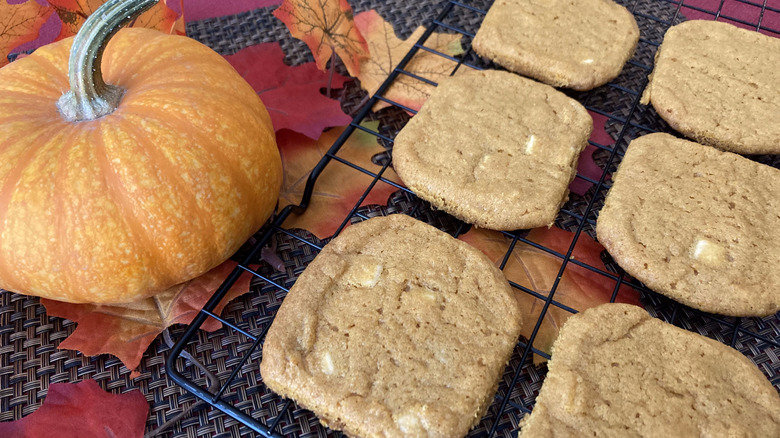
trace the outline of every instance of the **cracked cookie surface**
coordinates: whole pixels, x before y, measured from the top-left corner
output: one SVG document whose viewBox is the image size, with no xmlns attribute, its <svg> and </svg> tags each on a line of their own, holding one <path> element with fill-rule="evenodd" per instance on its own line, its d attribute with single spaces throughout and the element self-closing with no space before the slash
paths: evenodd
<svg viewBox="0 0 780 438">
<path fill-rule="evenodd" d="M 474 51 L 479 54 L 508 69 L 554 86 L 586 91 L 604 84 L 618 76 L 627 60 L 633 55 L 639 39 L 639 30 L 633 15 L 624 7 L 610 0 L 496 0 L 488 12 L 473 42 Z"/>
<path fill-rule="evenodd" d="M 651 103 L 659 115 L 677 131 L 701 143 L 742 154 L 780 154 L 780 125 L 776 121 L 780 106 L 780 40 L 726 23 L 706 20 L 685 21 L 669 29 L 656 55 L 655 67 L 642 97 L 642 104 Z"/>
<path fill-rule="evenodd" d="M 452 215 L 480 227 L 498 230 L 524 229 L 551 225 L 568 194 L 568 186 L 576 173 L 576 163 L 592 131 L 592 120 L 583 106 L 551 87 L 507 72 L 486 70 L 464 72 L 449 78 L 440 84 L 418 114 L 413 117 L 395 138 L 393 153 L 394 168 L 405 184 L 421 198 Z"/>
<path fill-rule="evenodd" d="M 735 316 L 764 316 L 780 311 L 780 233 L 780 170 L 747 159 L 738 155 L 659 133 L 641 137 L 632 141 L 618 170 L 597 221 L 597 238 L 622 268 L 652 289 L 689 306 L 709 312 Z"/>
<path fill-rule="evenodd" d="M 714 340 L 681 329 L 652 317 L 639 307 L 622 304 L 604 304 L 573 316 L 567 320 L 553 346 L 553 353 L 545 380 L 532 412 L 523 422 L 519 438 L 588 436 L 611 437 L 761 437 L 780 436 L 780 397 L 771 383 L 752 362 L 737 351 Z"/>
<path fill-rule="evenodd" d="M 521 318 L 516 296 L 501 272 L 480 251 L 416 219 L 399 214 L 371 219 L 347 228 L 324 248 L 291 288 L 275 318 L 264 343 L 261 370 L 264 383 L 274 391 L 313 411 L 327 425 L 350 436 L 371 437 L 462 437 L 480 420 L 493 398 L 500 377 L 519 337 Z"/>
</svg>

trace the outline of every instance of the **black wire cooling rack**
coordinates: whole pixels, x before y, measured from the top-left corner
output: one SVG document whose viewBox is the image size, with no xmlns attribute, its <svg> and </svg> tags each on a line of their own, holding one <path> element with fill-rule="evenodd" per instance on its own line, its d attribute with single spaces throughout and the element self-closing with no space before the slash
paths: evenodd
<svg viewBox="0 0 780 438">
<path fill-rule="evenodd" d="M 456 236 L 468 230 L 468 225 L 433 210 L 408 190 L 385 176 L 391 164 L 387 153 L 377 159 L 375 169 L 357 165 L 339 155 L 340 148 L 350 136 L 362 131 L 374 136 L 389 150 L 399 126 L 384 126 L 374 131 L 361 124 L 364 120 L 383 118 L 371 110 L 377 102 L 385 102 L 402 118 L 416 111 L 384 97 L 389 86 L 403 75 L 422 84 L 437 85 L 404 69 L 422 50 L 452 62 L 452 73 L 463 66 L 479 69 L 496 67 L 471 53 L 470 43 L 492 1 L 443 1 L 439 14 L 373 97 L 368 101 L 310 174 L 300 204 L 285 207 L 265 230 L 174 346 L 166 363 L 166 371 L 173 380 L 199 398 L 243 424 L 242 432 L 256 432 L 265 437 L 340 435 L 319 425 L 312 413 L 270 392 L 262 383 L 259 373 L 263 339 L 284 296 L 302 268 L 285 272 L 275 272 L 268 267 L 256 268 L 263 248 L 276 241 L 285 241 L 310 260 L 329 239 L 319 240 L 310 234 L 283 227 L 286 219 L 293 214 L 305 214 L 318 178 L 327 166 L 345 165 L 372 178 L 335 234 L 349 224 L 380 214 L 395 213 L 408 214 L 430 223 Z M 741 351 L 755 363 L 779 391 L 780 383 L 780 314 L 765 318 L 732 318 L 703 313 L 683 306 L 653 292 L 624 274 L 604 252 L 606 271 L 571 257 L 583 233 L 595 238 L 595 221 L 609 187 L 609 176 L 614 172 L 631 140 L 645 134 L 661 131 L 673 133 L 651 108 L 638 104 L 653 65 L 653 56 L 667 28 L 691 17 L 726 21 L 780 38 L 780 30 L 764 24 L 780 17 L 780 4 L 742 0 L 641 0 L 619 1 L 634 14 L 641 31 L 638 49 L 618 78 L 606 85 L 584 93 L 566 92 L 579 101 L 592 113 L 606 120 L 605 129 L 615 142 L 607 145 L 592 141 L 594 159 L 604 169 L 599 179 L 577 173 L 576 178 L 593 185 L 583 196 L 572 195 L 558 215 L 555 225 L 574 232 L 566 252 L 557 251 L 526 239 L 524 230 L 504 233 L 509 242 L 502 269 L 516 245 L 527 244 L 560 259 L 560 268 L 549 290 L 533 290 L 512 282 L 513 287 L 540 300 L 542 308 L 537 321 L 525 321 L 535 326 L 529 338 L 520 340 L 502 378 L 494 401 L 487 414 L 469 436 L 517 436 L 520 421 L 532 408 L 546 371 L 545 365 L 537 366 L 531 361 L 532 353 L 549 358 L 544 352 L 533 346 L 544 317 L 551 307 L 573 313 L 578 310 L 554 299 L 561 277 L 574 265 L 589 270 L 613 288 L 611 301 L 615 301 L 621 286 L 627 285 L 639 291 L 644 306 L 651 314 L 668 322 L 713 338 Z M 240 276 L 252 276 L 268 304 L 247 318 L 223 318 L 212 312 Z M 188 359 L 213 348 L 213 343 L 205 343 L 201 326 L 210 317 L 224 323 L 224 347 L 233 359 L 219 363 L 219 382 L 210 382 L 197 364 Z M 433 31 L 462 34 L 465 53 L 454 58 L 425 45 Z M 378 186 L 386 183 L 396 189 L 387 206 L 364 205 L 365 198 Z M 756 156 L 752 159 L 780 168 L 778 156 Z M 735 6 L 743 8 L 741 15 L 729 15 Z"/>
</svg>

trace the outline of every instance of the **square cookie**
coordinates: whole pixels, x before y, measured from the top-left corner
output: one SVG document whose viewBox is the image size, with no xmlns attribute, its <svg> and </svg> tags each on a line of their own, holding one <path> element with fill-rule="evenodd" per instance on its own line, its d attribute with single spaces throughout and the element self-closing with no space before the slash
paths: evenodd
<svg viewBox="0 0 780 438">
<path fill-rule="evenodd" d="M 704 20 L 685 21 L 669 29 L 656 55 L 655 66 L 642 98 L 642 104 L 651 103 L 657 112 L 672 128 L 700 143 L 743 154 L 780 154 L 780 123 L 776 122 L 780 104 L 780 40 L 726 23 Z"/>
<path fill-rule="evenodd" d="M 554 344 L 548 372 L 532 412 L 521 424 L 520 438 L 579 437 L 623 438 L 631 437 L 780 437 L 780 396 L 762 372 L 740 352 L 714 340 L 679 328 L 652 317 L 642 308 L 623 304 L 605 304 L 574 315 L 567 320 Z"/>
<path fill-rule="evenodd" d="M 488 12 L 473 42 L 473 49 L 480 55 L 508 69 L 554 86 L 583 91 L 597 87 L 618 76 L 626 62 L 633 54 L 638 42 L 639 30 L 633 15 L 625 8 L 609 0 L 496 0 Z"/>
<path fill-rule="evenodd" d="M 551 225 L 568 194 L 568 186 L 574 177 L 579 155 L 586 145 L 592 129 L 592 120 L 582 105 L 549 86 L 503 71 L 488 70 L 484 71 L 467 71 L 449 78 L 440 84 L 418 114 L 412 118 L 396 137 L 392 154 L 394 168 L 405 184 L 421 198 L 452 215 L 480 227 L 498 230 L 524 229 Z"/>
<path fill-rule="evenodd" d="M 325 425 L 355 437 L 463 437 L 481 418 L 492 401 L 500 377 L 520 335 L 521 315 L 517 297 L 502 274 L 482 252 L 424 223 L 404 215 L 373 218 L 345 229 L 339 236 L 325 246 L 294 284 L 279 310 L 265 339 L 260 370 L 264 383 L 274 391 L 313 411 Z"/>
<path fill-rule="evenodd" d="M 736 316 L 765 316 L 780 311 L 780 215 L 780 170 L 747 159 L 743 157 L 658 132 L 631 141 L 597 220 L 597 238 L 625 271 L 654 290 L 689 306 L 708 312 Z"/>
</svg>

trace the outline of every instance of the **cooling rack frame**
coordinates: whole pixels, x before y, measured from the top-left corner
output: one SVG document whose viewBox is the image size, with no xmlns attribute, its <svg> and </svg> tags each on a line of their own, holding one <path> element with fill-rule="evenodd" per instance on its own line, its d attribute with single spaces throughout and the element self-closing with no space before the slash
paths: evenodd
<svg viewBox="0 0 780 438">
<path fill-rule="evenodd" d="M 366 197 L 377 184 L 390 184 L 411 200 L 417 199 L 409 190 L 384 176 L 391 164 L 389 158 L 374 169 L 362 167 L 340 157 L 338 152 L 350 136 L 360 131 L 376 136 L 377 140 L 388 146 L 392 145 L 393 137 L 364 127 L 361 123 L 370 115 L 375 104 L 383 102 L 413 115 L 416 111 L 383 96 L 390 86 L 401 75 L 432 85 L 437 84 L 404 69 L 418 52 L 425 51 L 445 58 L 453 63 L 453 73 L 462 66 L 479 69 L 493 66 L 479 59 L 471 52 L 470 43 L 464 55 L 452 57 L 424 45 L 436 31 L 460 33 L 469 43 L 475 33 L 452 24 L 449 19 L 454 10 L 485 16 L 487 9 L 467 1 L 445 0 L 441 11 L 379 89 L 358 112 L 352 122 L 334 143 L 309 175 L 300 204 L 284 207 L 242 258 L 238 266 L 227 278 L 174 345 L 166 362 L 166 371 L 173 381 L 199 398 L 262 436 L 279 438 L 288 434 L 280 423 L 290 415 L 292 401 L 282 401 L 274 416 L 263 421 L 251 415 L 252 407 L 240 406 L 235 397 L 225 397 L 234 381 L 246 373 L 247 364 L 259 361 L 262 345 L 270 320 L 262 322 L 259 330 L 249 330 L 213 312 L 233 284 L 243 275 L 249 275 L 284 294 L 289 288 L 250 266 L 257 261 L 264 247 L 278 235 L 284 235 L 310 246 L 313 252 L 321 250 L 324 241 L 309 239 L 283 227 L 285 220 L 292 214 L 305 214 L 319 177 L 327 166 L 339 163 L 371 177 L 372 181 L 341 224 L 334 236 L 352 221 L 364 220 L 369 217 L 361 208 Z M 639 114 L 655 117 L 652 110 L 638 104 L 647 82 L 646 75 L 652 71 L 652 60 L 644 62 L 634 56 L 626 66 L 644 73 L 644 80 L 637 89 L 621 84 L 619 79 L 603 86 L 627 95 L 624 115 L 606 112 L 597 105 L 588 104 L 596 92 L 570 93 L 584 104 L 589 111 L 605 118 L 615 126 L 614 146 L 589 142 L 602 156 L 603 171 L 599 180 L 578 173 L 576 178 L 591 184 L 593 193 L 579 211 L 565 206 L 559 215 L 578 222 L 567 252 L 559 252 L 527 239 L 523 231 L 502 233 L 511 241 L 500 268 L 504 268 L 515 246 L 525 244 L 550 254 L 561 261 L 560 270 L 549 291 L 536 291 L 512 282 L 513 287 L 542 301 L 543 305 L 530 337 L 520 340 L 516 348 L 520 363 L 505 377 L 503 394 L 499 394 L 481 425 L 469 435 L 493 437 L 498 433 L 513 435 L 518 431 L 517 419 L 532 410 L 533 400 L 513 400 L 512 393 L 533 353 L 545 358 L 550 356 L 533 346 L 546 312 L 552 306 L 574 314 L 577 310 L 555 299 L 555 293 L 568 266 L 578 266 L 593 272 L 614 283 L 611 301 L 615 301 L 622 286 L 627 285 L 639 291 L 646 300 L 666 303 L 672 311 L 657 315 L 667 321 L 687 329 L 693 329 L 691 314 L 730 329 L 730 339 L 718 339 L 734 347 L 742 336 L 751 337 L 771 350 L 780 352 L 780 338 L 767 337 L 757 332 L 761 327 L 761 319 L 723 317 L 703 313 L 670 301 L 625 275 L 614 263 L 606 264 L 611 269 L 605 270 L 572 258 L 572 254 L 582 233 L 593 226 L 603 198 L 609 188 L 609 176 L 615 169 L 627 146 L 627 142 L 639 132 L 649 133 L 659 131 L 643 123 Z M 197 349 L 198 331 L 208 318 L 217 319 L 229 330 L 244 338 L 248 346 L 241 351 L 243 357 L 217 391 L 209 389 L 189 358 L 188 350 Z M 780 31 L 761 24 L 766 12 L 780 14 L 780 9 L 749 0 L 721 0 L 716 10 L 686 4 L 686 0 L 656 0 L 660 4 L 666 4 L 674 11 L 670 19 L 649 15 L 636 9 L 642 0 L 621 1 L 638 19 L 651 20 L 667 28 L 681 19 L 681 11 L 688 10 L 779 36 Z M 760 9 L 756 23 L 726 15 L 723 7 L 731 1 Z M 774 386 L 780 389 L 780 370 L 764 369 Z M 641 35 L 639 44 L 656 49 L 661 41 Z M 466 231 L 469 226 L 459 222 L 457 226 L 448 232 L 456 236 Z M 509 409 L 517 412 L 510 421 L 501 421 Z M 418 200 L 410 213 L 414 217 L 423 202 Z M 330 433 L 324 429 L 310 432 L 317 435 Z"/>
</svg>

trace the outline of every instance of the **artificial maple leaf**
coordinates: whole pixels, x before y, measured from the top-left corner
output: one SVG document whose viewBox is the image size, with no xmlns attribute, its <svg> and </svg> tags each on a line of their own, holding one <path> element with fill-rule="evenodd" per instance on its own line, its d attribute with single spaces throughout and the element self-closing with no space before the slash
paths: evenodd
<svg viewBox="0 0 780 438">
<path fill-rule="evenodd" d="M 96 381 L 90 379 L 75 383 L 54 383 L 49 385 L 46 397 L 41 407 L 32 413 L 18 420 L 10 422 L 0 422 L 0 436 L 18 438 L 37 438 L 49 436 L 68 437 L 94 437 L 139 438 L 143 436 L 149 409 L 148 402 L 140 390 L 134 390 L 120 394 L 114 394 L 103 391 Z"/>
<path fill-rule="evenodd" d="M 276 6 L 282 3 L 282 0 L 221 0 L 217 1 L 213 0 L 186 0 L 186 12 L 184 17 L 187 22 L 196 21 L 217 17 L 236 14 L 270 6 Z"/>
<path fill-rule="evenodd" d="M 599 149 L 589 143 L 579 157 L 577 171 L 581 175 L 597 181 L 601 178 L 603 169 L 596 164 L 593 158 L 593 154 Z M 605 146 L 613 146 L 615 142 L 613 138 L 607 133 L 605 128 L 607 120 L 606 116 L 590 111 L 588 111 L 593 121 L 594 128 L 589 139 L 592 142 Z M 593 184 L 586 180 L 579 178 L 575 178 L 569 186 L 570 191 L 579 195 L 582 197 Z"/>
<path fill-rule="evenodd" d="M 49 43 L 74 35 L 79 29 L 89 15 L 107 0 L 22 0 L 0 1 L 0 68 L 7 63 L 9 54 L 21 47 L 28 51 Z M 168 33 L 184 34 L 184 23 L 182 14 L 168 7 L 167 2 L 178 2 L 182 0 L 166 0 L 155 5 L 134 22 L 134 26 L 155 28 Z M 49 37 L 42 37 L 42 29 L 49 25 L 55 31 Z M 177 9 L 182 10 L 180 3 Z"/>
<path fill-rule="evenodd" d="M 763 3 L 763 10 L 761 2 L 756 3 L 746 2 L 739 0 L 728 0 L 717 2 L 710 0 L 686 0 L 680 9 L 681 15 L 690 20 L 713 20 L 716 11 L 720 11 L 720 21 L 725 21 L 738 27 L 754 30 L 760 21 L 761 25 L 760 32 L 773 37 L 777 37 L 777 32 L 769 29 L 780 29 L 780 14 L 775 12 L 780 8 L 780 0 L 768 0 Z"/>
<path fill-rule="evenodd" d="M 108 0 L 47 0 L 56 11 L 63 23 L 61 37 L 74 36 L 88 16 Z M 184 34 L 184 27 L 182 15 L 167 6 L 167 1 L 161 1 L 137 18 L 132 25 L 138 27 L 154 28 L 163 32 L 170 33 Z"/>
<path fill-rule="evenodd" d="M 346 0 L 284 0 L 279 8 L 272 13 L 285 24 L 291 32 L 292 36 L 305 42 L 312 52 L 318 68 L 324 71 L 327 63 L 334 53 L 340 57 L 351 76 L 357 77 L 360 70 L 360 61 L 369 55 L 367 43 L 354 25 L 352 9 Z"/>
<path fill-rule="evenodd" d="M 348 124 L 352 119 L 342 111 L 340 102 L 322 95 L 319 90 L 328 86 L 328 75 L 322 72 L 312 63 L 291 67 L 284 63 L 284 54 L 278 42 L 250 46 L 225 58 L 258 93 L 269 112 L 275 130 L 288 129 L 298 132 L 316 140 L 325 128 Z M 331 84 L 335 88 L 342 87 L 347 78 L 334 73 Z"/>
<path fill-rule="evenodd" d="M 560 258 L 518 240 L 502 272 L 509 280 L 545 296 L 549 294 L 563 261 Z M 554 295 L 554 300 L 579 311 L 610 301 L 616 283 L 602 275 L 570 262 L 567 266 Z M 483 252 L 498 265 L 502 262 L 512 240 L 501 233 L 474 227 L 460 238 Z M 549 354 L 559 330 L 571 313 L 551 304 L 548 309 L 533 344 L 538 349 Z M 526 239 L 562 254 L 566 253 L 573 238 L 574 233 L 554 227 L 533 229 Z M 590 266 L 606 271 L 600 256 L 605 248 L 584 233 L 579 238 L 571 257 Z M 522 335 L 529 339 L 545 302 L 525 292 L 518 292 L 523 312 L 523 326 Z M 623 284 L 616 298 L 616 302 L 641 305 L 638 294 L 633 288 Z M 535 354 L 534 359 L 537 363 L 545 359 Z"/>
<path fill-rule="evenodd" d="M 373 177 L 339 162 L 332 161 L 318 177 L 311 201 L 305 212 L 299 215 L 291 214 L 283 224 L 288 228 L 300 228 L 305 229 L 322 239 L 333 235 L 360 197 L 372 182 Z M 301 200 L 309 174 L 325 153 L 346 128 L 333 128 L 315 141 L 290 131 L 280 131 L 277 135 L 277 141 L 283 161 L 284 177 L 279 202 L 281 208 L 289 204 L 298 204 Z M 382 168 L 371 161 L 373 156 L 384 151 L 374 135 L 356 129 L 336 155 L 353 164 L 377 173 Z M 389 196 L 398 189 L 379 180 L 367 197 L 363 200 L 362 205 L 378 204 L 385 205 Z M 399 179 L 389 167 L 382 177 L 397 183 Z M 376 132 L 379 122 L 369 122 L 362 125 Z"/>
<path fill-rule="evenodd" d="M 156 336 L 173 324 L 189 324 L 237 264 L 231 261 L 227 261 L 199 277 L 171 288 L 155 296 L 135 302 L 121 305 L 106 305 L 74 304 L 45 299 L 40 299 L 49 315 L 62 317 L 78 323 L 76 330 L 57 347 L 64 349 L 77 350 L 88 356 L 107 353 L 116 356 L 131 370 L 135 370 L 139 365 L 143 354 Z M 233 286 L 214 311 L 217 314 L 233 299 L 249 291 L 250 275 L 243 275 Z M 200 327 L 205 331 L 216 331 L 222 324 L 218 321 L 210 318 Z"/>
<path fill-rule="evenodd" d="M 8 63 L 7 57 L 15 48 L 38 39 L 41 28 L 55 11 L 47 5 L 42 5 L 34 0 L 20 2 L 14 2 L 0 1 L 0 67 Z"/>
<path fill-rule="evenodd" d="M 363 60 L 360 65 L 359 79 L 362 87 L 372 96 L 425 31 L 424 27 L 418 27 L 412 35 L 404 41 L 397 38 L 391 24 L 386 22 L 375 10 L 359 13 L 355 18 L 355 23 L 358 29 L 365 37 L 369 46 L 371 57 Z M 435 86 L 403 74 L 397 77 L 382 96 L 417 111 L 427 99 Z M 437 83 L 449 76 L 455 68 L 456 63 L 439 55 L 420 49 L 403 70 Z M 451 56 L 462 54 L 461 36 L 456 34 L 433 33 L 427 41 L 425 46 Z M 388 103 L 380 101 L 374 110 L 389 106 Z"/>
<path fill-rule="evenodd" d="M 133 22 L 132 27 L 152 28 L 166 33 L 177 35 L 186 35 L 186 26 L 184 18 L 183 4 L 184 0 L 168 0 L 161 1 L 151 9 L 140 16 Z M 179 3 L 178 11 L 168 6 L 169 1 Z"/>
</svg>

